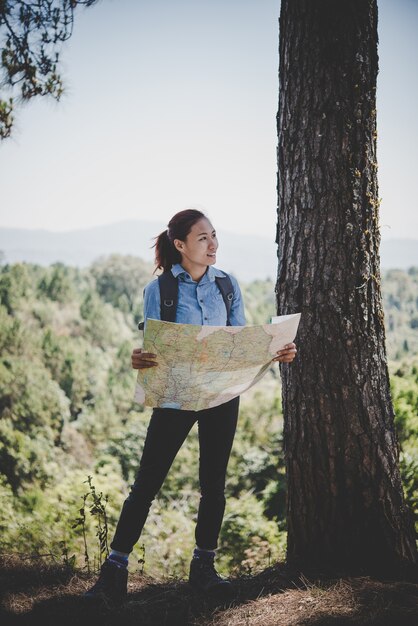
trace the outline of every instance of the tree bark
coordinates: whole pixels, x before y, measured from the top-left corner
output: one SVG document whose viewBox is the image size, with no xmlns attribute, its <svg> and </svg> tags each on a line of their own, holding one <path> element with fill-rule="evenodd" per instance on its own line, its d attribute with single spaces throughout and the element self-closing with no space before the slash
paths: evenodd
<svg viewBox="0 0 418 626">
<path fill-rule="evenodd" d="M 399 575 L 414 568 L 417 558 L 412 517 L 405 506 L 398 464 L 399 453 L 389 386 L 379 268 L 379 207 L 376 152 L 377 0 L 282 0 L 280 23 L 280 89 L 278 123 L 278 259 L 277 300 L 278 314 L 302 313 L 297 357 L 293 364 L 281 366 L 285 423 L 284 436 L 288 483 L 288 562 L 302 569 L 331 573 L 357 573 Z"/>
</svg>

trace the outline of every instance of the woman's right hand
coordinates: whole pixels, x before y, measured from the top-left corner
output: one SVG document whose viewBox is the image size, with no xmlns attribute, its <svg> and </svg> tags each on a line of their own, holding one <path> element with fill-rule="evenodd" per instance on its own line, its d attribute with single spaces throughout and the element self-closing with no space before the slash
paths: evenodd
<svg viewBox="0 0 418 626">
<path fill-rule="evenodd" d="M 141 369 L 153 367 L 159 364 L 155 361 L 156 357 L 155 354 L 143 351 L 141 348 L 138 348 L 133 350 L 131 357 L 132 369 Z"/>
</svg>

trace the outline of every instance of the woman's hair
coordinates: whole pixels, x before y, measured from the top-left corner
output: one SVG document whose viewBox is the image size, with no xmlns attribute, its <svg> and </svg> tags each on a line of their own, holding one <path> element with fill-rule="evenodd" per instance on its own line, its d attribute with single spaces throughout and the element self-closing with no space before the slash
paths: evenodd
<svg viewBox="0 0 418 626">
<path fill-rule="evenodd" d="M 195 223 L 201 219 L 206 217 L 202 212 L 194 209 L 186 209 L 175 214 L 171 219 L 166 230 L 160 233 L 155 239 L 155 258 L 156 270 L 161 269 L 164 271 L 169 271 L 173 265 L 181 262 L 181 254 L 175 247 L 173 242 L 176 238 L 184 242 Z"/>
</svg>

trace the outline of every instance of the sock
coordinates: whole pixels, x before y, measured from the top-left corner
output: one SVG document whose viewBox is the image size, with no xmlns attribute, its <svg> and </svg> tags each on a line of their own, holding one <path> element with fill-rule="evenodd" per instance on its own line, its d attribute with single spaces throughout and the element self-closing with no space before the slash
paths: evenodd
<svg viewBox="0 0 418 626">
<path fill-rule="evenodd" d="M 120 552 L 112 549 L 108 558 L 108 561 L 120 568 L 127 568 L 128 564 L 129 554 L 127 553 Z"/>
<path fill-rule="evenodd" d="M 199 559 L 206 560 L 204 559 L 213 560 L 216 554 L 215 550 L 210 550 L 202 549 L 198 547 L 197 546 L 194 550 L 193 555 L 193 559 Z"/>
</svg>

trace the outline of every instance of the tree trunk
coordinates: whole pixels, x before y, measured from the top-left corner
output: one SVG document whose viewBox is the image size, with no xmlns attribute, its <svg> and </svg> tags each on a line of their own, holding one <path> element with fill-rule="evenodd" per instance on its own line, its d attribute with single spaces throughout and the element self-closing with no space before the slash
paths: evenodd
<svg viewBox="0 0 418 626">
<path fill-rule="evenodd" d="M 280 23 L 280 92 L 278 122 L 278 267 L 277 294 L 278 314 L 302 312 L 297 358 L 293 364 L 282 366 L 285 447 L 288 481 L 288 562 L 300 568 L 329 573 L 399 574 L 412 568 L 417 559 L 412 518 L 404 503 L 398 463 L 399 452 L 389 387 L 379 269 L 379 210 L 376 152 L 377 0 L 282 0 Z"/>
</svg>

